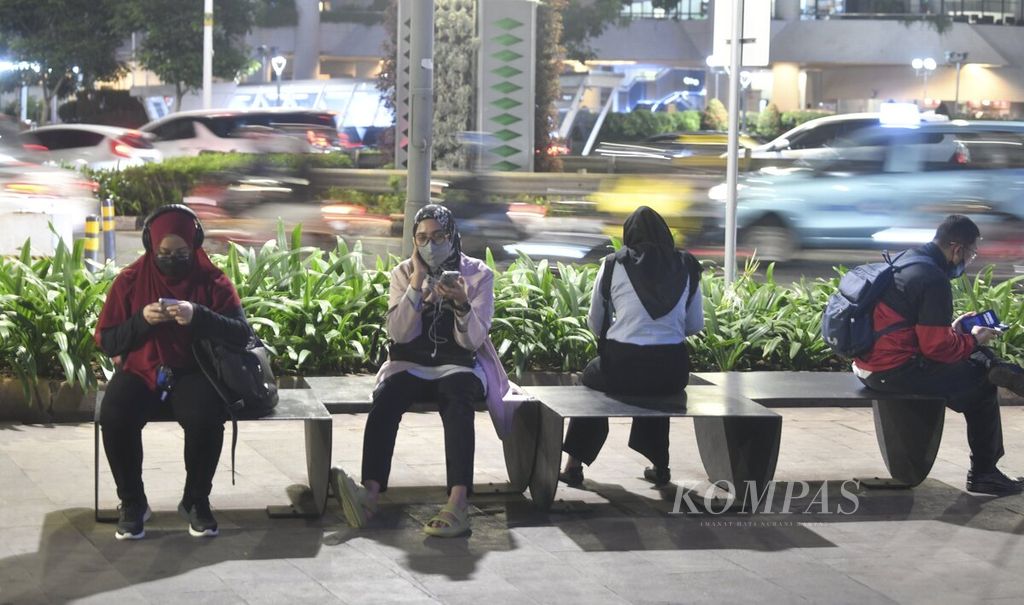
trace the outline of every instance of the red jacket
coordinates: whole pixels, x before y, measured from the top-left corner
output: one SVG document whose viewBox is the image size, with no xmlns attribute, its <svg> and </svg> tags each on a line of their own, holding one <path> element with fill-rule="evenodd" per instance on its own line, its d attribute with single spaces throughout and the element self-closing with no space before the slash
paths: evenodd
<svg viewBox="0 0 1024 605">
<path fill-rule="evenodd" d="M 884 295 L 873 311 L 873 325 L 876 332 L 900 321 L 909 321 L 911 325 L 881 336 L 868 353 L 855 359 L 857 367 L 871 372 L 890 370 L 905 364 L 917 355 L 941 363 L 954 363 L 967 359 L 977 347 L 977 341 L 972 335 L 954 331 L 951 326 L 953 313 L 952 291 L 948 277 L 940 267 L 947 267 L 949 263 L 937 245 L 931 243 L 909 253 L 932 256 L 936 263 L 919 263 L 908 266 L 896 273 L 894 283 Z"/>
</svg>

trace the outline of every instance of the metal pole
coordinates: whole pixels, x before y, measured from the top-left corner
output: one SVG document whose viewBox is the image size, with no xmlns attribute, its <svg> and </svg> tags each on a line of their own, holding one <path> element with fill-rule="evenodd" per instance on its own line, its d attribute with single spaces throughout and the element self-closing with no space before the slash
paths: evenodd
<svg viewBox="0 0 1024 605">
<path fill-rule="evenodd" d="M 744 0 L 733 0 L 731 51 L 729 82 L 727 177 L 726 222 L 725 235 L 725 276 L 726 284 L 730 284 L 735 280 L 736 262 L 736 216 L 738 169 L 738 139 L 740 70 L 742 66 L 742 49 Z"/>
<path fill-rule="evenodd" d="M 961 61 L 957 61 L 956 66 L 956 79 L 955 90 L 954 113 L 954 117 L 958 117 L 960 115 L 959 100 L 960 79 L 960 75 L 962 63 Z"/>
<path fill-rule="evenodd" d="M 95 270 L 98 262 L 99 236 L 99 218 L 95 215 L 89 215 L 86 220 L 84 249 L 85 263 L 86 267 L 91 271 Z"/>
<path fill-rule="evenodd" d="M 204 0 L 203 35 L 203 96 L 202 100 L 204 109 L 208 109 L 212 108 L 212 79 L 213 39 L 213 26 L 214 22 L 213 9 L 213 0 Z"/>
<path fill-rule="evenodd" d="M 102 212 L 102 228 L 104 236 L 103 248 L 104 252 L 104 260 L 107 262 L 114 261 L 116 257 L 115 209 L 114 203 L 111 198 L 107 198 L 102 201 L 101 214 Z"/>
<path fill-rule="evenodd" d="M 412 4 L 410 52 L 410 138 L 408 150 L 407 190 L 402 245 L 402 256 L 407 257 L 412 254 L 414 221 L 415 213 L 430 201 L 431 152 L 433 109 L 433 60 L 434 0 L 414 0 Z"/>
<path fill-rule="evenodd" d="M 22 123 L 26 123 L 28 116 L 28 86 L 23 82 L 21 87 L 20 96 L 20 118 Z"/>
</svg>

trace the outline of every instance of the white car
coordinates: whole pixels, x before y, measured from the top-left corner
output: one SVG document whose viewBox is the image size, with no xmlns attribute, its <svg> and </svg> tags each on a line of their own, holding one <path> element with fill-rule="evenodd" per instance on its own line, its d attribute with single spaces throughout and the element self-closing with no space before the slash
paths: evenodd
<svg viewBox="0 0 1024 605">
<path fill-rule="evenodd" d="M 69 170 L 39 165 L 26 162 L 23 149 L 17 145 L 17 132 L 3 128 L 0 122 L 0 225 L 0 254 L 16 254 L 27 238 L 31 238 L 34 254 L 52 254 L 58 238 L 63 238 L 68 246 L 72 246 L 72 238 L 83 236 L 87 216 L 100 214 L 100 204 L 95 196 L 96 184 Z M 58 236 L 53 235 L 50 229 L 51 223 Z"/>
<path fill-rule="evenodd" d="M 751 149 L 751 157 L 757 159 L 804 160 L 826 159 L 832 157 L 834 148 L 845 144 L 856 133 L 865 129 L 882 125 L 897 125 L 906 126 L 908 120 L 922 123 L 949 120 L 946 116 L 929 113 L 916 114 L 916 108 L 912 108 L 915 115 L 908 115 L 904 110 L 895 118 L 890 118 L 891 112 L 856 113 L 836 115 L 813 119 L 799 125 L 767 143 Z M 892 120 L 899 120 L 898 124 Z"/>
<path fill-rule="evenodd" d="M 335 116 L 332 112 L 319 110 L 289 109 L 227 110 L 199 110 L 174 113 L 145 125 L 140 129 L 155 136 L 154 144 L 166 157 L 181 156 L 194 156 L 206 152 L 266 153 L 271 152 L 297 153 L 337 151 L 341 149 Z"/>
<path fill-rule="evenodd" d="M 110 126 L 81 124 L 63 124 L 42 127 L 20 133 L 19 137 L 24 148 L 34 152 L 38 161 L 49 164 L 85 167 L 96 170 L 119 170 L 126 167 L 161 161 L 163 155 L 153 147 L 149 136 L 137 130 Z"/>
</svg>

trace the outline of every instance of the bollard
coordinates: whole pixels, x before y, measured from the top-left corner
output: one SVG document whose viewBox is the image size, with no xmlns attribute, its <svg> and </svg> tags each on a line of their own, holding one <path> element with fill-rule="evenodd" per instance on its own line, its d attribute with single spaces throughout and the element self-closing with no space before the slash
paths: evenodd
<svg viewBox="0 0 1024 605">
<path fill-rule="evenodd" d="M 104 259 L 107 263 L 116 259 L 116 253 L 115 212 L 114 203 L 112 199 L 108 198 L 102 201 L 102 219 L 103 241 Z"/>
<path fill-rule="evenodd" d="M 99 221 L 98 217 L 94 215 L 89 215 L 86 220 L 85 233 L 85 242 L 84 247 L 86 266 L 90 271 L 95 270 L 98 262 L 99 238 Z M 88 263 L 90 259 L 94 263 Z"/>
</svg>

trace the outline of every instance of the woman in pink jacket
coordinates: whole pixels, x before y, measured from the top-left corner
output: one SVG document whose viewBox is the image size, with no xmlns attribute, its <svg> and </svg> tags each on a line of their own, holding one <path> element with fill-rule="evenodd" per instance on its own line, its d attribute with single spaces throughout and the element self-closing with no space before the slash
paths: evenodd
<svg viewBox="0 0 1024 605">
<path fill-rule="evenodd" d="M 468 533 L 467 498 L 471 495 L 475 441 L 474 428 L 474 403 L 486 398 L 493 411 L 509 386 L 488 335 L 493 314 L 493 272 L 481 261 L 461 253 L 459 236 L 451 211 L 440 205 L 426 205 L 415 215 L 415 252 L 392 271 L 386 328 L 391 342 L 388 361 L 380 368 L 364 433 L 361 488 L 339 468 L 333 475 L 347 521 L 354 527 L 363 527 L 376 511 L 380 492 L 386 491 L 400 418 L 414 401 L 437 400 L 444 431 L 449 502 L 423 527 L 428 536 L 455 537 Z M 502 431 L 499 416 L 494 417 L 500 435 Z"/>
</svg>

